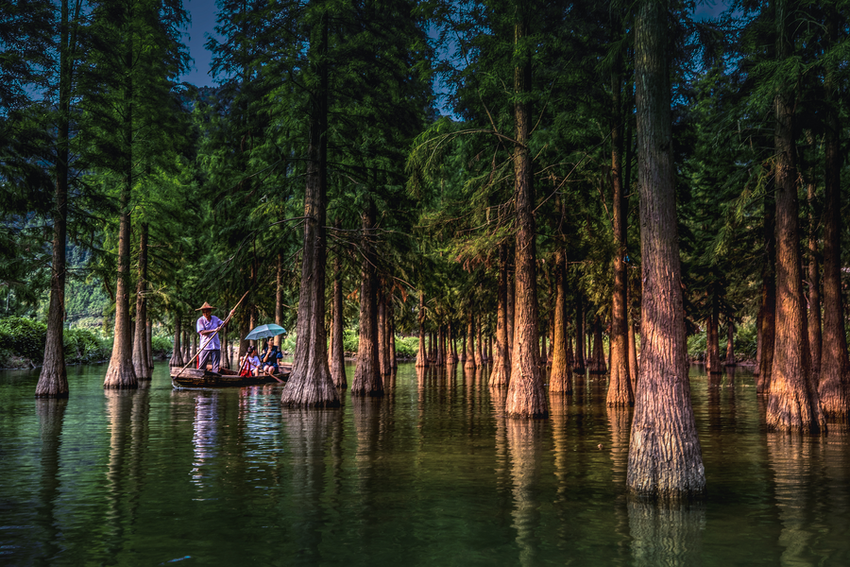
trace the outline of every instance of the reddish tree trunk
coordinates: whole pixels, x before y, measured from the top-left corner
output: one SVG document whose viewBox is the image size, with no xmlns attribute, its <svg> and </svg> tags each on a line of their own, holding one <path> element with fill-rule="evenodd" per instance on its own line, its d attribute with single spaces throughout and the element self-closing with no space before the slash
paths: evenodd
<svg viewBox="0 0 850 567">
<path fill-rule="evenodd" d="M 734 334 L 735 326 L 733 321 L 729 320 L 727 322 L 727 344 L 726 353 L 725 366 L 736 366 L 736 361 L 734 351 Z"/>
<path fill-rule="evenodd" d="M 775 144 L 776 244 L 776 333 L 766 417 L 768 428 L 783 431 L 819 431 L 825 427 L 825 420 L 820 409 L 816 385 L 812 378 L 807 326 L 806 306 L 803 294 L 797 187 L 796 152 L 794 137 L 794 93 L 780 90 L 774 97 L 776 123 L 774 137 Z M 777 55 L 780 61 L 791 55 L 791 34 L 790 15 L 783 10 L 777 10 Z"/>
<path fill-rule="evenodd" d="M 549 379 L 549 393 L 572 393 L 572 382 L 571 377 L 572 371 L 568 354 L 567 337 L 566 278 L 566 252 L 560 247 L 555 250 L 555 299 L 553 329 L 554 335 L 552 350 L 552 364 Z"/>
<path fill-rule="evenodd" d="M 493 366 L 489 380 L 490 386 L 501 387 L 507 387 L 510 373 L 510 363 L 508 353 L 508 319 L 507 306 L 508 284 L 508 253 L 506 244 L 501 244 L 499 248 L 499 276 L 497 290 L 497 324 Z"/>
<path fill-rule="evenodd" d="M 371 243 L 372 233 L 375 224 L 376 212 L 374 203 L 370 202 L 367 207 L 367 211 L 363 216 L 363 252 L 362 279 L 360 297 L 359 342 L 355 374 L 352 384 L 351 391 L 352 395 L 361 396 L 383 396 L 384 392 L 378 357 L 377 277 L 375 271 L 376 261 L 374 249 Z"/>
<path fill-rule="evenodd" d="M 534 212 L 536 201 L 533 183 L 530 151 L 527 145 L 531 124 L 529 104 L 520 99 L 514 105 L 514 115 L 517 141 L 513 149 L 513 159 L 515 183 L 514 196 L 516 211 L 516 266 L 515 329 L 511 374 L 505 407 L 505 414 L 510 417 L 531 418 L 545 417 L 549 414 L 537 352 L 538 336 L 538 314 L 536 276 L 536 234 Z M 527 47 L 521 48 L 521 44 L 527 41 L 528 33 L 527 25 L 521 18 L 515 25 L 515 59 L 522 62 L 514 67 L 514 92 L 520 96 L 531 88 L 531 62 Z M 525 53 L 518 55 L 523 48 Z"/>
<path fill-rule="evenodd" d="M 705 475 L 690 397 L 675 201 L 669 78 L 667 55 L 668 15 L 665 3 L 643 0 L 639 5 L 635 28 L 635 69 L 640 200 L 641 244 L 643 279 L 640 374 L 630 440 L 627 485 L 633 494 L 664 499 L 676 499 L 704 493 Z"/>
<path fill-rule="evenodd" d="M 575 331 L 576 341 L 574 368 L 577 373 L 584 373 L 586 368 L 585 347 L 585 333 L 584 322 L 583 303 L 580 296 L 576 302 L 576 329 Z"/>
<path fill-rule="evenodd" d="M 328 362 L 325 323 L 325 282 L 327 246 L 326 230 L 327 182 L 327 159 L 328 69 L 326 60 L 328 40 L 328 15 L 325 11 L 312 39 L 310 50 L 319 80 L 318 90 L 311 96 L 312 112 L 310 126 L 304 207 L 305 211 L 301 285 L 297 315 L 297 340 L 291 373 L 281 395 L 281 402 L 288 406 L 313 407 L 339 407 L 340 397 L 331 377 Z"/>
<path fill-rule="evenodd" d="M 420 291 L 419 298 L 419 310 L 418 314 L 419 332 L 419 344 L 417 353 L 415 366 L 419 368 L 428 366 L 425 333 L 425 310 L 424 291 Z"/>
<path fill-rule="evenodd" d="M 712 295 L 711 302 L 711 313 L 707 322 L 707 369 L 710 374 L 718 374 L 722 373 L 720 361 L 719 334 L 719 307 L 716 295 Z"/>
<path fill-rule="evenodd" d="M 475 352 L 475 320 L 474 315 L 470 311 L 467 328 L 467 339 L 466 343 L 467 347 L 465 365 L 466 368 L 474 368 L 477 366 Z"/>
<path fill-rule="evenodd" d="M 822 336 L 821 327 L 820 273 L 818 258 L 817 220 L 814 213 L 815 201 L 815 183 L 811 178 L 807 185 L 807 195 L 809 206 L 808 270 L 808 283 L 809 287 L 808 300 L 808 335 L 812 365 L 812 372 L 813 378 L 816 384 L 820 373 Z"/>
<path fill-rule="evenodd" d="M 333 382 L 336 388 L 347 388 L 347 381 L 345 366 L 344 339 L 344 310 L 341 267 L 341 261 L 338 253 L 334 260 L 333 311 L 331 346 L 330 369 Z M 282 255 L 278 255 L 278 294 L 282 297 Z M 280 315 L 282 319 L 282 298 L 280 297 L 276 308 L 281 311 Z M 335 225 L 340 226 L 339 220 Z M 280 336 L 276 337 L 279 341 Z"/>
<path fill-rule="evenodd" d="M 771 177 L 764 201 L 765 259 L 762 288 L 762 298 L 759 318 L 760 322 L 760 349 L 759 370 L 757 384 L 757 393 L 767 393 L 770 387 L 775 347 L 776 321 L 776 212 L 775 199 L 773 195 L 773 177 Z"/>
</svg>

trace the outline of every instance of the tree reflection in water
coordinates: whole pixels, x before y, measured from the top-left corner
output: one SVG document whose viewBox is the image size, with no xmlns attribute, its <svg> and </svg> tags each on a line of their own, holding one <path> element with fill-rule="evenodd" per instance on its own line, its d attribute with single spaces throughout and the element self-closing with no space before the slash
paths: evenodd
<svg viewBox="0 0 850 567">
<path fill-rule="evenodd" d="M 60 451 L 62 443 L 62 432 L 65 414 L 69 398 L 36 398 L 35 403 L 40 429 L 41 450 L 40 459 L 40 487 L 36 509 L 37 523 L 41 531 L 39 537 L 42 547 L 41 554 L 49 563 L 63 549 L 58 540 L 62 530 L 56 515 L 56 503 L 61 494 L 60 485 Z"/>
<path fill-rule="evenodd" d="M 193 460 L 191 472 L 192 481 L 199 490 L 204 488 L 204 477 L 208 474 L 204 467 L 211 464 L 217 456 L 219 446 L 218 417 L 219 393 L 205 391 L 197 393 L 194 401 L 195 405 L 193 425 Z"/>
<path fill-rule="evenodd" d="M 543 430 L 545 425 L 542 420 L 514 419 L 506 419 L 506 436 L 511 465 L 511 477 L 513 488 L 513 526 L 517 534 L 516 541 L 520 551 L 519 564 L 524 566 L 537 564 L 536 551 L 541 547 L 537 533 L 540 526 L 539 498 L 538 494 L 541 468 Z"/>
<path fill-rule="evenodd" d="M 631 500 L 627 504 L 632 546 L 633 564 L 638 567 L 687 567 L 701 564 L 702 548 L 702 533 L 705 528 L 705 513 L 704 504 L 697 502 L 650 502 Z"/>
</svg>

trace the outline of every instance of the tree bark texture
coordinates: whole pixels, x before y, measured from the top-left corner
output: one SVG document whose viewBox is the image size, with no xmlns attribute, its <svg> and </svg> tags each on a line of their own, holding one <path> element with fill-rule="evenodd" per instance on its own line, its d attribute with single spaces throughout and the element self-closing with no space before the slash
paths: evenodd
<svg viewBox="0 0 850 567">
<path fill-rule="evenodd" d="M 553 328 L 554 336 L 552 350 L 552 363 L 549 378 L 549 393 L 572 394 L 572 370 L 568 354 L 567 337 L 566 276 L 566 254 L 563 248 L 558 247 L 555 252 L 555 299 Z"/>
<path fill-rule="evenodd" d="M 334 258 L 333 310 L 332 333 L 331 347 L 330 370 L 334 385 L 338 388 L 347 388 L 347 381 L 345 367 L 344 338 L 344 311 L 341 266 L 339 255 Z"/>
<path fill-rule="evenodd" d="M 690 397 L 676 217 L 672 147 L 672 122 L 670 106 L 669 68 L 666 52 L 668 27 L 666 2 L 644 0 L 639 4 L 635 40 L 635 67 L 640 199 L 641 245 L 643 280 L 640 374 L 630 441 L 627 483 L 631 492 L 637 495 L 670 500 L 701 494 L 705 489 L 705 475 Z"/>
<path fill-rule="evenodd" d="M 134 369 L 138 380 L 149 380 L 152 376 L 152 367 L 148 366 L 147 329 L 147 304 L 146 300 L 147 282 L 148 226 L 142 222 L 139 227 L 139 242 L 138 275 L 136 289 L 136 319 L 132 357 Z"/>
<path fill-rule="evenodd" d="M 726 353 L 725 366 L 736 366 L 736 361 L 734 347 L 734 336 L 735 326 L 733 320 L 727 320 L 727 344 Z"/>
<path fill-rule="evenodd" d="M 172 352 L 172 356 L 169 363 L 169 366 L 176 367 L 181 367 L 185 364 L 182 351 L 183 351 L 181 338 L 182 328 L 182 319 L 180 313 L 175 311 L 173 316 L 174 326 L 174 336 Z"/>
<path fill-rule="evenodd" d="M 638 372 L 638 364 L 636 342 L 636 323 L 633 319 L 630 324 L 628 338 L 629 360 L 630 379 L 633 393 L 636 393 Z"/>
<path fill-rule="evenodd" d="M 586 369 L 585 344 L 585 330 L 584 323 L 583 302 L 580 296 L 576 301 L 576 321 L 575 330 L 576 342 L 574 366 L 575 371 L 579 373 L 584 373 Z"/>
<path fill-rule="evenodd" d="M 476 368 L 475 343 L 475 319 L 474 314 L 470 311 L 468 319 L 467 330 L 467 339 L 466 343 L 467 347 L 465 364 L 465 368 Z"/>
<path fill-rule="evenodd" d="M 773 190 L 775 185 L 772 175 L 764 201 L 764 223 L 765 259 L 762 288 L 762 299 L 759 317 L 760 351 L 758 379 L 756 385 L 757 393 L 767 393 L 770 387 L 775 347 L 776 323 L 776 204 Z"/>
<path fill-rule="evenodd" d="M 812 374 L 816 385 L 820 372 L 822 344 L 821 315 L 820 272 L 817 227 L 820 222 L 814 212 L 815 204 L 815 182 L 811 179 L 807 182 L 808 218 L 809 223 L 808 246 L 808 335 L 812 367 Z"/>
<path fill-rule="evenodd" d="M 817 432 L 826 427 L 819 403 L 816 385 L 813 380 L 808 339 L 806 305 L 803 291 L 797 186 L 796 151 L 794 139 L 794 93 L 782 91 L 776 94 L 774 101 L 776 122 L 774 138 L 775 146 L 776 228 L 776 333 L 766 418 L 768 428 L 780 431 L 800 431 Z M 780 60 L 791 54 L 789 36 L 791 14 L 786 13 L 786 3 L 777 2 L 777 54 Z"/>
<path fill-rule="evenodd" d="M 592 357 L 590 367 L 590 372 L 596 374 L 606 374 L 608 370 L 604 351 L 602 327 L 602 323 L 598 316 L 594 319 L 593 330 L 593 346 Z"/>
<path fill-rule="evenodd" d="M 363 234 L 363 261 L 360 297 L 359 340 L 355 373 L 351 388 L 351 394 L 357 396 L 383 396 L 384 392 L 378 357 L 378 330 L 376 261 L 372 238 L 376 217 L 376 208 L 371 199 L 362 218 Z"/>
<path fill-rule="evenodd" d="M 533 183 L 530 151 L 527 145 L 531 124 L 531 114 L 528 102 L 520 100 L 514 103 L 514 115 L 517 141 L 513 149 L 513 160 L 515 181 L 514 196 L 516 211 L 516 269 L 515 324 L 511 374 L 505 408 L 506 415 L 510 417 L 527 418 L 540 418 L 548 416 L 547 403 L 538 357 L 538 314 L 536 276 L 536 236 L 534 212 L 536 201 Z M 531 85 L 531 65 L 529 53 L 523 53 L 521 63 L 514 68 L 514 91 L 518 96 L 526 93 Z M 515 25 L 514 45 L 517 50 L 528 34 L 527 24 L 520 19 Z"/>
<path fill-rule="evenodd" d="M 386 302 L 382 284 L 379 279 L 377 298 L 377 316 L 378 356 L 379 368 L 381 376 L 387 376 L 389 373 L 388 343 L 388 339 L 386 329 L 387 325 L 386 316 Z"/>
<path fill-rule="evenodd" d="M 712 293 L 711 300 L 711 311 L 707 323 L 707 371 L 712 374 L 718 374 L 722 373 L 722 368 L 720 362 L 719 331 L 719 307 L 716 295 Z"/>
<path fill-rule="evenodd" d="M 69 396 L 69 392 L 63 342 L 65 310 L 66 255 L 68 195 L 70 109 L 72 67 L 69 38 L 69 15 L 68 0 L 62 0 L 60 11 L 59 110 L 60 114 L 57 132 L 53 213 L 53 243 L 51 271 L 51 284 L 47 323 L 47 331 L 43 363 L 36 388 L 35 396 L 41 398 L 63 398 Z"/>
<path fill-rule="evenodd" d="M 304 230 L 301 285 L 297 315 L 297 338 L 291 374 L 281 394 L 281 401 L 285 406 L 308 407 L 340 407 L 340 398 L 331 377 L 328 362 L 325 323 L 325 278 L 327 247 L 326 227 L 327 185 L 327 155 L 328 69 L 326 59 L 328 39 L 328 15 L 326 10 L 313 32 L 311 50 L 318 80 L 318 90 L 311 96 L 312 112 L 309 137 L 305 195 Z"/>
<path fill-rule="evenodd" d="M 494 387 L 507 387 L 510 374 L 510 364 L 508 354 L 508 334 L 507 305 L 508 283 L 508 256 L 507 245 L 503 244 L 499 246 L 499 271 L 497 289 L 497 323 L 495 345 L 492 364 L 493 364 L 489 379 L 489 386 Z"/>
<path fill-rule="evenodd" d="M 834 69 L 827 72 L 826 88 L 828 101 L 831 105 L 828 112 L 825 142 L 825 170 L 823 256 L 823 300 L 824 304 L 823 345 L 818 391 L 822 409 L 828 419 L 847 422 L 848 418 L 848 387 L 850 368 L 848 360 L 841 278 L 841 253 L 840 246 L 842 229 L 841 212 L 841 190 L 840 177 L 842 161 L 840 133 L 841 127 L 837 109 L 833 106 L 837 103 L 833 79 Z M 833 9 L 826 28 L 833 43 L 837 35 L 837 16 Z"/>
</svg>

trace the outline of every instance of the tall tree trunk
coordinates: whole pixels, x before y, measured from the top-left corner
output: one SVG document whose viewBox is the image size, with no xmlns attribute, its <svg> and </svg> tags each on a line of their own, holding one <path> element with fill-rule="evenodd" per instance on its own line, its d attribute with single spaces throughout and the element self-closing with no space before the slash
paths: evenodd
<svg viewBox="0 0 850 567">
<path fill-rule="evenodd" d="M 591 372 L 597 374 L 603 374 L 607 373 L 607 368 L 606 359 L 604 351 L 602 327 L 602 323 L 598 315 L 594 318 L 593 331 L 593 347 Z"/>
<path fill-rule="evenodd" d="M 380 279 L 378 283 L 377 304 L 377 325 L 378 347 L 378 359 L 380 372 L 381 376 L 385 376 L 389 375 L 387 346 L 388 342 L 386 330 L 386 304 L 385 295 L 383 291 L 383 285 Z"/>
<path fill-rule="evenodd" d="M 515 181 L 514 196 L 516 211 L 516 266 L 515 329 L 511 373 L 505 408 L 506 416 L 524 418 L 539 418 L 548 416 L 547 402 L 538 357 L 538 314 L 536 276 L 536 235 L 534 211 L 536 200 L 533 183 L 531 156 L 527 144 L 530 132 L 531 118 L 529 103 L 519 99 L 514 105 L 514 116 L 516 131 L 516 143 L 513 149 L 513 161 Z M 527 43 L 528 29 L 527 23 L 521 16 L 514 26 L 515 59 L 522 62 L 514 67 L 514 91 L 520 98 L 531 89 L 531 59 L 527 47 L 521 47 L 521 43 Z"/>
<path fill-rule="evenodd" d="M 182 354 L 181 332 L 182 320 L 180 313 L 175 311 L 173 316 L 174 318 L 174 336 L 172 352 L 172 356 L 170 360 L 169 365 L 173 367 L 182 367 L 185 363 Z"/>
<path fill-rule="evenodd" d="M 576 341 L 574 368 L 577 373 L 584 373 L 586 369 L 585 346 L 585 334 L 584 321 L 583 302 L 580 295 L 576 300 L 576 329 L 575 331 Z"/>
<path fill-rule="evenodd" d="M 636 343 L 636 323 L 633 318 L 630 325 L 628 337 L 630 379 L 633 393 L 636 393 L 638 372 L 638 365 Z"/>
<path fill-rule="evenodd" d="M 275 296 L 275 324 L 282 326 L 284 315 L 284 263 L 283 252 L 278 252 L 277 259 L 276 280 L 275 287 L 276 291 Z M 283 335 L 276 335 L 274 338 L 274 344 L 281 348 Z M 335 283 L 337 280 L 337 268 L 335 263 Z"/>
<path fill-rule="evenodd" d="M 507 387 L 510 373 L 510 364 L 508 354 L 508 319 L 507 314 L 508 276 L 508 252 L 506 244 L 501 244 L 498 249 L 499 257 L 499 272 L 497 290 L 497 324 L 494 356 L 492 362 L 493 366 L 489 380 L 489 385 L 495 387 Z"/>
<path fill-rule="evenodd" d="M 415 366 L 419 368 L 428 366 L 425 336 L 425 312 L 424 291 L 420 290 L 419 299 L 418 321 L 419 325 L 419 344 L 417 353 Z"/>
<path fill-rule="evenodd" d="M 335 387 L 340 388 L 347 388 L 347 381 L 345 367 L 344 338 L 344 313 L 341 266 L 339 254 L 334 257 L 333 312 L 330 370 Z M 279 254 L 279 261 L 281 266 L 282 255 Z M 340 227 L 338 219 L 335 226 Z M 282 270 L 279 266 L 278 275 Z M 281 291 L 282 285 L 277 288 Z"/>
<path fill-rule="evenodd" d="M 146 299 L 147 281 L 148 227 L 146 223 L 141 223 L 139 229 L 140 234 L 139 241 L 138 276 L 136 290 L 136 319 L 132 358 L 135 373 L 138 380 L 150 380 L 152 375 L 152 368 L 148 367 L 147 350 L 147 304 Z"/>
<path fill-rule="evenodd" d="M 132 361 L 132 346 L 131 323 L 129 311 L 130 278 L 131 220 L 130 214 L 133 179 L 133 102 L 134 98 L 132 73 L 127 72 L 124 88 L 124 102 L 125 106 L 123 142 L 126 153 L 122 156 L 125 175 L 120 194 L 119 245 L 117 267 L 116 306 L 113 347 L 110 361 L 105 377 L 103 386 L 107 389 L 128 389 L 137 388 L 138 384 Z M 125 66 L 128 71 L 132 69 L 134 53 L 132 31 L 128 36 L 125 54 Z"/>
<path fill-rule="evenodd" d="M 476 335 L 475 364 L 477 368 L 482 368 L 484 365 L 484 343 L 482 339 L 482 328 L 483 326 L 482 315 L 479 315 L 477 319 L 477 324 L 475 329 Z"/>
<path fill-rule="evenodd" d="M 378 329 L 376 260 L 372 239 L 376 218 L 376 208 L 374 202 L 370 199 L 362 218 L 363 234 L 362 254 L 363 252 L 362 276 L 360 296 L 359 339 L 355 373 L 351 388 L 351 394 L 357 396 L 383 396 L 384 392 L 378 357 Z"/>
<path fill-rule="evenodd" d="M 326 7 L 314 31 L 310 48 L 312 62 L 319 80 L 318 90 L 311 96 L 312 112 L 309 137 L 305 197 L 304 231 L 301 286 L 297 316 L 297 340 L 291 374 L 281 394 L 281 402 L 288 406 L 313 407 L 339 407 L 340 395 L 334 386 L 328 365 L 327 346 L 325 326 L 325 288 L 326 252 L 327 158 L 328 68 L 327 56 L 328 34 L 328 15 Z"/>
<path fill-rule="evenodd" d="M 826 83 L 827 100 L 830 104 L 827 116 L 827 126 L 825 138 L 825 189 L 824 193 L 823 298 L 824 305 L 823 342 L 820 379 L 818 385 L 819 398 L 824 413 L 829 419 L 846 422 L 848 418 L 848 392 L 850 377 L 850 366 L 848 360 L 841 278 L 841 235 L 842 231 L 841 210 L 841 184 L 840 179 L 842 160 L 840 132 L 842 132 L 837 106 L 839 100 L 835 76 L 835 69 L 831 67 L 827 72 Z M 827 25 L 831 46 L 837 39 L 838 17 L 835 9 L 831 7 Z"/>
<path fill-rule="evenodd" d="M 667 55 L 668 14 L 666 2 L 642 0 L 635 26 L 635 68 L 640 200 L 641 242 L 643 285 L 641 333 L 641 361 L 629 452 L 627 484 L 632 493 L 667 500 L 702 494 L 705 489 L 705 475 L 690 397 L 675 201 L 672 137 L 671 101 Z"/>
<path fill-rule="evenodd" d="M 68 196 L 70 108 L 72 81 L 72 46 L 70 42 L 68 0 L 62 0 L 60 16 L 59 107 L 57 130 L 54 201 L 53 206 L 53 243 L 51 271 L 51 286 L 47 322 L 47 332 L 43 363 L 35 393 L 35 397 L 62 398 L 69 396 L 63 341 L 65 313 L 66 252 Z"/>
<path fill-rule="evenodd" d="M 807 195 L 809 214 L 808 255 L 808 282 L 809 286 L 808 303 L 808 335 L 812 365 L 812 372 L 813 379 L 816 385 L 820 374 L 822 336 L 821 327 L 820 271 L 818 259 L 818 242 L 817 231 L 818 219 L 814 212 L 815 206 L 815 184 L 811 174 L 807 186 Z"/>
<path fill-rule="evenodd" d="M 780 90 L 774 97 L 776 123 L 774 137 L 775 149 L 776 225 L 776 336 L 766 417 L 768 428 L 783 431 L 805 431 L 816 432 L 825 427 L 825 420 L 820 409 L 817 388 L 812 376 L 807 327 L 806 306 L 803 294 L 797 186 L 796 153 L 794 138 L 794 93 Z M 777 56 L 780 62 L 791 55 L 791 2 L 778 1 L 776 14 L 777 32 Z"/>
<path fill-rule="evenodd" d="M 764 224 L 765 260 L 763 267 L 761 304 L 759 316 L 760 353 L 758 378 L 756 386 L 757 393 L 767 393 L 770 387 L 775 347 L 776 321 L 776 208 L 773 177 L 771 174 L 764 200 Z"/>
<path fill-rule="evenodd" d="M 606 402 L 608 406 L 622 406 L 633 405 L 634 401 L 629 372 L 627 328 L 627 275 L 625 258 L 627 254 L 627 204 L 622 179 L 623 128 L 622 96 L 622 54 L 618 51 L 615 55 L 614 63 L 611 74 L 612 98 L 611 148 L 611 175 L 613 194 L 612 202 L 613 210 L 613 233 L 616 250 L 614 260 L 614 283 L 612 299 L 612 319 L 610 339 L 610 377 Z M 623 32 L 619 16 L 614 16 L 612 27 L 618 36 Z"/>
<path fill-rule="evenodd" d="M 507 295 L 507 319 L 506 323 L 508 340 L 507 347 L 507 355 L 509 368 L 512 368 L 514 338 L 515 322 L 516 279 L 515 252 L 514 247 L 509 245 L 507 261 L 508 266 Z M 505 383 L 507 385 L 509 378 Z"/>
<path fill-rule="evenodd" d="M 554 335 L 552 350 L 552 364 L 549 379 L 549 393 L 572 393 L 572 370 L 567 350 L 567 325 L 566 290 L 566 253 L 560 246 L 555 249 L 555 298 L 553 327 Z"/>
</svg>

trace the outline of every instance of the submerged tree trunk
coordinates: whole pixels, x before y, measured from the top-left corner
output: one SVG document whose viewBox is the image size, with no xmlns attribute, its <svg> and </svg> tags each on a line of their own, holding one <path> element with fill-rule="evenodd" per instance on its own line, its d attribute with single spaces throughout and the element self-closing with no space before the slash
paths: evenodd
<svg viewBox="0 0 850 567">
<path fill-rule="evenodd" d="M 325 323 L 325 278 L 327 246 L 326 228 L 327 184 L 327 154 L 328 74 L 327 50 L 328 40 L 328 14 L 326 10 L 313 31 L 310 58 L 319 80 L 318 90 L 311 97 L 312 113 L 310 124 L 305 196 L 304 230 L 301 285 L 297 315 L 297 340 L 291 373 L 281 395 L 281 402 L 288 406 L 313 407 L 339 407 L 340 397 L 331 377 L 328 362 Z"/>
<path fill-rule="evenodd" d="M 705 489 L 705 475 L 690 397 L 675 201 L 669 78 L 667 55 L 668 17 L 666 3 L 643 0 L 639 5 L 635 29 L 635 71 L 640 194 L 641 246 L 643 277 L 640 374 L 630 440 L 627 483 L 632 494 L 668 500 L 702 494 Z"/>
<path fill-rule="evenodd" d="M 835 70 L 831 69 L 827 72 L 826 88 L 828 100 L 831 106 L 828 112 L 825 142 L 825 190 L 824 194 L 823 297 L 824 302 L 823 347 L 818 391 L 823 412 L 829 419 L 846 422 L 848 418 L 848 392 L 850 377 L 850 365 L 848 359 L 841 277 L 841 236 L 842 232 L 841 209 L 841 186 L 840 179 L 842 160 L 840 134 L 842 130 L 839 120 L 834 79 Z M 832 8 L 827 27 L 831 42 L 837 37 L 837 15 Z"/>
<path fill-rule="evenodd" d="M 549 379 L 549 393 L 572 393 L 572 371 L 568 354 L 567 337 L 566 278 L 566 252 L 559 246 L 555 251 L 555 298 L 553 327 L 554 335 L 552 349 L 552 362 Z"/>
<path fill-rule="evenodd" d="M 510 373 L 510 363 L 508 355 L 508 336 L 507 305 L 508 283 L 508 260 L 507 245 L 501 244 L 499 248 L 499 271 L 497 291 L 497 323 L 494 354 L 492 362 L 493 366 L 489 379 L 489 385 L 495 387 L 507 387 Z"/>
<path fill-rule="evenodd" d="M 362 220 L 363 232 L 363 251 L 362 278 L 360 296 L 359 338 L 357 359 L 354 377 L 351 388 L 351 394 L 357 396 L 383 396 L 384 392 L 378 357 L 377 277 L 376 272 L 376 259 L 372 240 L 376 217 L 375 203 L 370 200 Z"/>
<path fill-rule="evenodd" d="M 419 310 L 418 314 L 419 332 L 419 344 L 417 353 L 415 366 L 419 368 L 428 366 L 425 336 L 425 312 L 424 291 L 420 291 L 419 298 Z"/>
<path fill-rule="evenodd" d="M 332 379 L 336 388 L 347 388 L 347 381 L 345 367 L 344 338 L 344 313 L 341 266 L 342 265 L 338 253 L 334 259 L 333 309 L 330 368 Z M 281 269 L 277 271 L 280 275 Z"/>
<path fill-rule="evenodd" d="M 718 374 L 722 373 L 720 361 L 719 334 L 719 310 L 718 301 L 716 295 L 712 293 L 711 302 L 711 312 L 707 322 L 707 369 L 710 374 Z"/>
<path fill-rule="evenodd" d="M 734 336 L 735 326 L 733 320 L 727 320 L 727 344 L 726 353 L 725 366 L 735 366 L 736 362 L 734 350 Z"/>
<path fill-rule="evenodd" d="M 768 428 L 783 431 L 802 431 L 817 432 L 826 426 L 819 404 L 816 385 L 812 378 L 807 327 L 806 306 L 803 294 L 797 188 L 796 151 L 793 129 L 795 96 L 790 92 L 778 92 L 774 99 L 776 123 L 775 130 L 776 246 L 776 333 L 766 418 Z M 790 15 L 781 7 L 777 11 L 777 55 L 780 61 L 791 55 L 790 30 Z"/>
<path fill-rule="evenodd" d="M 467 368 L 476 368 L 475 343 L 475 319 L 474 315 L 470 310 L 467 329 L 467 340 L 466 342 L 467 346 L 465 366 Z"/>
<path fill-rule="evenodd" d="M 150 380 L 152 375 L 152 368 L 148 366 L 147 327 L 147 303 L 146 299 L 147 283 L 148 225 L 141 222 L 140 227 L 138 270 L 138 277 L 136 291 L 136 320 L 132 359 L 135 373 L 138 380 Z"/>
<path fill-rule="evenodd" d="M 180 313 L 175 311 L 173 316 L 174 318 L 174 338 L 172 352 L 172 356 L 170 360 L 169 365 L 173 367 L 182 367 L 185 363 L 182 354 L 181 334 L 182 320 Z"/>
<path fill-rule="evenodd" d="M 62 0 L 60 9 L 59 118 L 57 129 L 54 200 L 52 213 L 53 221 L 53 233 L 50 295 L 47 322 L 47 331 L 43 362 L 35 393 L 35 397 L 60 398 L 69 397 L 69 391 L 63 341 L 65 312 L 66 252 L 68 198 L 70 114 L 72 59 L 70 39 L 68 0 Z"/>
<path fill-rule="evenodd" d="M 586 369 L 585 346 L 585 332 L 584 323 L 583 302 L 580 296 L 576 301 L 576 321 L 575 330 L 576 342 L 574 366 L 575 371 L 579 373 L 584 373 Z"/>
<path fill-rule="evenodd" d="M 547 417 L 547 403 L 537 354 L 538 336 L 538 312 L 536 283 L 536 234 L 534 212 L 536 201 L 533 183 L 531 157 L 527 142 L 530 134 L 531 118 L 529 103 L 519 100 L 513 104 L 517 143 L 513 147 L 513 160 L 515 181 L 514 196 L 516 211 L 516 266 L 515 329 L 511 373 L 505 408 L 506 416 L 528 418 Z M 514 67 L 514 92 L 519 96 L 531 89 L 531 59 L 528 46 L 522 46 L 528 39 L 528 26 L 521 14 L 514 28 L 515 59 L 522 62 Z"/>
</svg>

